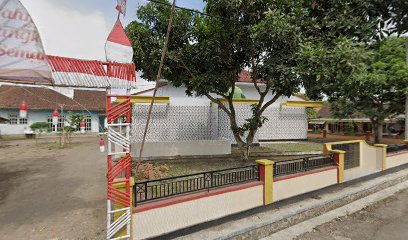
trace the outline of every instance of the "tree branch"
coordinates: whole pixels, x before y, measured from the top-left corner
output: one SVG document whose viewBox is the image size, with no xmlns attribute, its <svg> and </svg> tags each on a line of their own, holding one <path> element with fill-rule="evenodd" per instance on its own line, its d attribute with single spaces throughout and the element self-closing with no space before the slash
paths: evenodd
<svg viewBox="0 0 408 240">
<path fill-rule="evenodd" d="M 281 94 L 276 94 L 274 97 L 263 105 L 260 111 L 260 114 L 262 114 L 266 109 L 268 107 L 275 102 L 281 97 Z"/>
<path fill-rule="evenodd" d="M 231 113 L 226 107 L 220 100 L 213 97 L 211 95 L 207 93 L 203 94 L 209 99 L 216 104 L 230 117 L 232 117 L 232 114 Z"/>
</svg>

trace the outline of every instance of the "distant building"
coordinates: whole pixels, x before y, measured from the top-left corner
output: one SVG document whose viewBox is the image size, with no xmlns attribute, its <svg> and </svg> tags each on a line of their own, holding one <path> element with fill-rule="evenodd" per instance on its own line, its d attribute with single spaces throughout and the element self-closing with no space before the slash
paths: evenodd
<svg viewBox="0 0 408 240">
<path fill-rule="evenodd" d="M 60 118 L 58 126 L 58 132 L 62 127 L 62 122 L 63 116 L 69 119 L 68 111 L 85 115 L 85 121 L 86 125 L 85 130 L 88 132 L 98 132 L 104 129 L 105 115 L 106 91 L 82 90 L 66 88 L 58 88 L 52 89 L 48 87 L 29 87 L 13 85 L 4 85 L 0 87 L 0 119 L 4 119 L 0 123 L 0 134 L 5 135 L 25 134 L 30 131 L 30 125 L 37 122 L 45 122 L 49 124 L 49 128 L 53 130 L 52 125 L 52 113 L 56 107 L 60 114 Z M 19 106 L 24 101 L 28 106 L 28 113 L 27 118 L 19 118 Z M 62 114 L 60 108 L 62 105 L 65 113 Z"/>
<path fill-rule="evenodd" d="M 309 131 L 317 131 L 325 129 L 330 133 L 335 134 L 345 134 L 350 131 L 356 134 L 363 134 L 368 131 L 372 133 L 373 129 L 370 119 L 362 113 L 358 112 L 354 114 L 349 118 L 341 119 L 335 118 L 331 112 L 330 105 L 326 104 L 318 110 L 317 117 L 312 119 L 309 119 L 309 123 L 308 127 Z M 404 132 L 404 124 L 405 118 L 402 114 L 390 119 L 386 118 L 383 127 L 383 135 L 395 136 L 399 135 Z"/>
</svg>

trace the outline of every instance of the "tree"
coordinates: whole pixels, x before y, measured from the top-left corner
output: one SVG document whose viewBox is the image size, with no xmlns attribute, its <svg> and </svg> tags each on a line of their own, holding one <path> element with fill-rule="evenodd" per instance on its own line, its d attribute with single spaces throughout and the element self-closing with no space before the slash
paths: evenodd
<svg viewBox="0 0 408 240">
<path fill-rule="evenodd" d="M 380 42 L 375 42 L 366 48 L 368 57 L 365 62 L 367 68 L 359 76 L 351 78 L 335 91 L 338 94 L 331 94 L 330 99 L 333 103 L 332 105 L 335 114 L 339 117 L 349 116 L 357 111 L 365 114 L 371 120 L 374 130 L 375 142 L 379 144 L 382 140 L 383 124 L 385 119 L 390 118 L 404 112 L 405 93 L 408 91 L 408 66 L 405 61 L 405 38 L 389 37 Z"/>
<path fill-rule="evenodd" d="M 329 53 L 338 54 L 334 49 L 345 42 L 360 39 L 369 39 L 374 35 L 376 19 L 367 17 L 367 2 L 359 0 L 336 1 L 318 0 L 289 1 L 277 0 L 207 0 L 206 15 L 197 15 L 185 10 L 178 10 L 175 15 L 174 26 L 169 45 L 167 60 L 163 70 L 163 77 L 170 81 L 175 87 L 186 86 L 188 95 L 206 96 L 228 115 L 234 137 L 243 154 L 243 159 L 248 159 L 251 144 L 257 131 L 267 119 L 263 115 L 264 111 L 282 96 L 290 96 L 299 91 L 302 85 L 307 85 L 310 79 L 314 79 L 316 73 L 310 71 L 307 59 L 310 55 L 308 50 L 314 46 L 322 46 Z M 154 80 L 160 57 L 160 51 L 166 31 L 169 3 L 165 0 L 160 0 L 161 4 L 151 2 L 137 10 L 138 21 L 131 22 L 126 29 L 135 49 L 134 60 L 138 69 L 143 71 L 143 77 L 149 80 Z M 234 103 L 234 92 L 239 72 L 244 69 L 250 69 L 252 76 L 252 82 L 259 95 L 259 100 L 257 104 L 252 105 L 252 116 L 240 125 L 237 121 Z M 337 55 L 344 63 L 341 67 L 345 76 L 349 74 L 349 55 Z M 219 98 L 224 98 L 228 104 L 224 104 Z M 322 71 L 327 66 L 321 66 Z"/>
</svg>

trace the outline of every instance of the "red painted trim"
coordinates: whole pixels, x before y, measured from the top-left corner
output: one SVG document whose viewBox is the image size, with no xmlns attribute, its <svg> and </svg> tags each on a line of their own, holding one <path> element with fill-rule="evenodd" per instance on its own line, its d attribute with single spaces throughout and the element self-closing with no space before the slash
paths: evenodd
<svg viewBox="0 0 408 240">
<path fill-rule="evenodd" d="M 336 153 L 334 157 L 335 157 L 335 163 L 338 165 L 336 166 L 339 166 L 340 160 L 340 154 L 338 153 Z M 337 183 L 340 183 L 340 171 L 339 167 L 337 167 Z"/>
<path fill-rule="evenodd" d="M 259 173 L 260 179 L 263 183 L 265 182 L 265 165 L 259 165 Z M 264 183 L 263 185 L 263 203 L 265 206 L 265 185 Z"/>
<path fill-rule="evenodd" d="M 185 202 L 213 196 L 222 194 L 230 192 L 237 191 L 261 185 L 265 184 L 264 183 L 260 181 L 256 181 L 258 182 L 247 183 L 245 184 L 241 184 L 238 186 L 227 187 L 219 189 L 212 190 L 209 192 L 202 192 L 194 194 L 190 194 L 178 197 L 171 198 L 169 199 L 161 200 L 154 202 L 143 204 L 134 208 L 133 213 L 138 213 L 154 209 L 168 206 Z"/>
<path fill-rule="evenodd" d="M 408 151 L 405 150 L 405 151 L 395 153 L 387 154 L 387 157 L 397 156 L 398 155 L 407 154 L 408 152 Z"/>
<path fill-rule="evenodd" d="M 64 57 L 52 56 L 48 55 L 47 60 L 52 72 L 59 72 L 66 73 L 70 72 L 75 73 L 82 73 L 92 75 L 93 79 L 99 80 L 103 80 L 106 76 L 134 82 L 136 81 L 136 70 L 134 64 L 128 64 L 112 62 L 104 62 L 93 60 L 87 60 L 79 59 Z M 108 65 L 107 70 L 105 70 L 104 65 Z"/>
<path fill-rule="evenodd" d="M 304 172 L 287 176 L 284 176 L 274 179 L 274 182 L 276 182 L 289 179 L 295 178 L 308 175 L 314 174 L 318 173 L 335 169 L 338 169 L 337 165 L 332 167 L 328 167 L 321 169 L 316 170 L 307 172 Z"/>
</svg>

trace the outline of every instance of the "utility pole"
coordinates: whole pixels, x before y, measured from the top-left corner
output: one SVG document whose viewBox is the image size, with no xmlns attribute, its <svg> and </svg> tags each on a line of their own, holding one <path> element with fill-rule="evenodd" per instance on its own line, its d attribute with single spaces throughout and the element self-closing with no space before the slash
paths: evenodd
<svg viewBox="0 0 408 240">
<path fill-rule="evenodd" d="M 143 150 L 148 130 L 154 102 L 158 87 L 161 76 L 162 69 L 164 64 L 165 58 L 167 51 L 170 34 L 171 30 L 172 30 L 173 20 L 175 10 L 176 6 L 176 0 L 173 0 L 173 3 L 170 12 L 169 23 L 168 21 L 167 31 L 164 44 L 162 50 L 160 63 L 158 71 L 156 78 L 156 82 L 148 112 L 145 128 L 141 145 L 139 153 L 139 159 L 138 157 L 139 163 L 142 159 Z"/>
<path fill-rule="evenodd" d="M 408 92 L 406 93 L 405 104 L 405 129 L 404 133 L 405 137 L 405 140 L 408 140 Z M 406 61 L 408 65 L 408 38 L 407 36 L 405 44 L 406 48 Z"/>
</svg>

